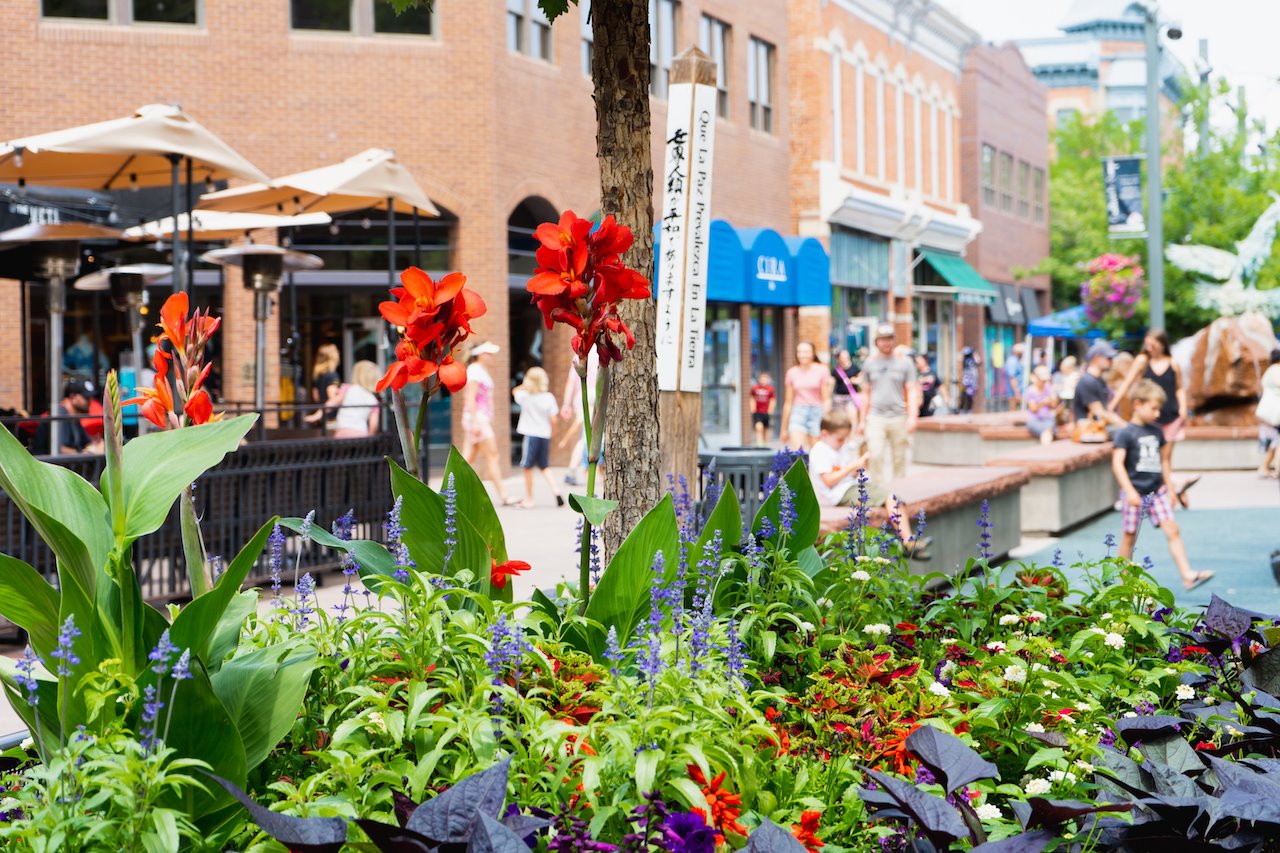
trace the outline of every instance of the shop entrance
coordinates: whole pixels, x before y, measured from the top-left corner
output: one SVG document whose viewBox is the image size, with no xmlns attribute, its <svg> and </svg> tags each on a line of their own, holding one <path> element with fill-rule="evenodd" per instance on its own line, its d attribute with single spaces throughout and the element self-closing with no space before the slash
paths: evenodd
<svg viewBox="0 0 1280 853">
<path fill-rule="evenodd" d="M 742 443 L 742 381 L 741 324 L 737 318 L 730 316 L 732 309 L 728 306 L 716 306 L 708 308 L 708 321 L 704 341 L 702 404 L 702 444 L 713 449 Z"/>
</svg>

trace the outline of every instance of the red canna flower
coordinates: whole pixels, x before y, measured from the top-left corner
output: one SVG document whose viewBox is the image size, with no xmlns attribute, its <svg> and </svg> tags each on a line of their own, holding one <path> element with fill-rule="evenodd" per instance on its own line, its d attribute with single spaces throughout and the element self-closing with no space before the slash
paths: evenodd
<svg viewBox="0 0 1280 853">
<path fill-rule="evenodd" d="M 152 388 L 139 388 L 134 398 L 123 401 L 121 405 L 140 404 L 141 415 L 161 429 L 181 427 L 184 421 L 178 416 L 179 410 L 189 424 L 201 424 L 219 421 L 222 414 L 213 414 L 211 396 L 202 388 L 213 366 L 203 362 L 204 347 L 220 325 L 220 319 L 198 310 L 189 314 L 189 301 L 186 293 L 176 293 L 169 297 L 160 310 L 159 334 L 153 340 L 156 346 L 153 362 L 155 377 Z"/>
<path fill-rule="evenodd" d="M 538 265 L 527 287 L 549 330 L 558 322 L 571 326 L 576 332 L 571 345 L 584 369 L 591 349 L 596 348 L 602 366 L 622 359 L 622 349 L 613 338 L 620 334 L 627 349 L 634 347 L 634 335 L 621 319 L 618 309 L 622 299 L 647 299 L 651 295 L 649 279 L 622 264 L 621 256 L 631 245 L 634 239 L 630 229 L 616 224 L 612 216 L 607 216 L 593 232 L 591 222 L 567 210 L 557 223 L 542 223 L 534 233 L 541 244 L 535 255 Z"/>
<path fill-rule="evenodd" d="M 505 588 L 508 577 L 513 577 L 521 573 L 529 571 L 531 567 L 526 561 L 510 560 L 500 565 L 495 560 L 491 560 L 491 585 L 499 590 Z"/>
<path fill-rule="evenodd" d="M 424 270 L 410 266 L 401 275 L 401 285 L 389 291 L 395 300 L 380 303 L 379 310 L 384 319 L 402 329 L 402 336 L 396 348 L 396 359 L 376 386 L 378 393 L 389 387 L 399 391 L 408 384 L 423 382 L 435 375 L 439 384 L 456 393 L 466 384 L 466 368 L 453 359 L 452 352 L 472 334 L 471 321 L 485 314 L 488 308 L 478 294 L 465 288 L 466 278 L 462 273 L 450 273 L 436 283 Z"/>
<path fill-rule="evenodd" d="M 791 833 L 805 848 L 808 853 L 818 853 L 819 849 L 825 846 L 825 842 L 818 838 L 816 833 L 820 827 L 821 811 L 805 811 L 801 813 L 800 824 L 792 824 Z"/>
<path fill-rule="evenodd" d="M 727 774 L 723 771 L 708 782 L 700 769 L 693 763 L 686 767 L 690 778 L 699 785 L 710 810 L 710 816 L 702 808 L 692 808 L 691 812 L 700 815 L 709 826 L 722 832 L 730 831 L 745 837 L 750 831 L 737 820 L 741 814 L 741 795 L 721 790 Z"/>
</svg>

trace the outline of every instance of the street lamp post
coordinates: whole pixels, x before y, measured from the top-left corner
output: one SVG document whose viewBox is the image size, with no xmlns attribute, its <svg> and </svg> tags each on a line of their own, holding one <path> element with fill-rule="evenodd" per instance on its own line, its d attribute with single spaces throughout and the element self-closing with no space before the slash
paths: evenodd
<svg viewBox="0 0 1280 853">
<path fill-rule="evenodd" d="M 1160 23 L 1158 6 L 1154 1 L 1143 4 L 1146 57 L 1146 156 L 1148 195 L 1147 228 L 1149 298 L 1150 306 L 1149 328 L 1165 329 L 1163 236 L 1161 170 L 1161 128 L 1159 98 L 1161 83 L 1159 40 Z M 1181 28 L 1171 24 L 1168 29 L 1169 39 L 1181 38 Z"/>
</svg>

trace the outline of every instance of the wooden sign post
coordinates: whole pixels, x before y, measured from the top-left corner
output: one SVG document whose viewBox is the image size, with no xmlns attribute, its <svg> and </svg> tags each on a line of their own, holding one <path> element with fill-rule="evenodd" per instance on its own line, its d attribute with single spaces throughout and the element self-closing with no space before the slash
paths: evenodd
<svg viewBox="0 0 1280 853">
<path fill-rule="evenodd" d="M 659 437 L 664 473 L 684 476 L 696 494 L 698 441 L 701 431 L 701 397 L 711 217 L 712 166 L 717 109 L 716 64 L 695 46 L 674 59 L 669 89 L 661 218 L 659 222 L 660 249 L 655 258 L 657 289 L 657 370 L 659 394 Z"/>
</svg>

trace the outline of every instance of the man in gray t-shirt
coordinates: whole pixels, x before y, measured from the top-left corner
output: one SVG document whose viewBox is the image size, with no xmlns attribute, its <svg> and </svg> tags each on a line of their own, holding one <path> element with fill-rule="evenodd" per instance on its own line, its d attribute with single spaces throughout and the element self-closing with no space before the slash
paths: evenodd
<svg viewBox="0 0 1280 853">
<path fill-rule="evenodd" d="M 911 433 L 915 430 L 920 404 L 920 391 L 915 367 L 910 359 L 894 356 L 895 331 L 892 324 L 878 325 L 875 342 L 876 350 L 863 366 L 863 374 L 870 388 L 870 403 L 866 426 L 867 448 L 870 454 L 868 475 L 873 483 L 886 488 L 892 479 L 906 474 L 906 455 Z M 886 442 L 891 447 L 893 462 L 890 471 L 884 471 L 884 453 Z"/>
</svg>

